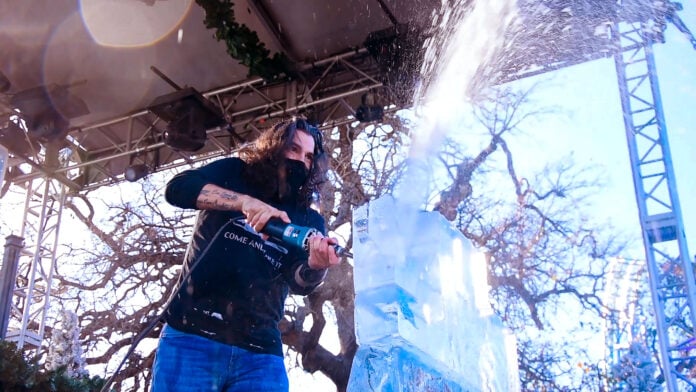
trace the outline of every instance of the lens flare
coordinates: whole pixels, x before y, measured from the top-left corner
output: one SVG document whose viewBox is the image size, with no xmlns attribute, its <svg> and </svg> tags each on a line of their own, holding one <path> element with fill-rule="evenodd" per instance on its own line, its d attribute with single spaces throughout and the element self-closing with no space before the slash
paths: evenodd
<svg viewBox="0 0 696 392">
<path fill-rule="evenodd" d="M 152 82 L 150 65 L 155 63 L 157 52 L 153 47 L 131 48 L 120 48 L 96 45 L 84 27 L 80 14 L 76 11 L 56 26 L 47 42 L 42 58 L 43 76 L 43 85 L 50 86 L 56 84 L 67 88 L 72 93 L 77 95 L 88 104 L 90 115 L 78 119 L 82 123 L 119 113 L 126 113 L 138 107 L 148 91 Z M 92 88 L 97 85 L 101 88 Z"/>
<path fill-rule="evenodd" d="M 128 0 L 80 0 L 80 11 L 84 25 L 89 32 L 93 40 L 100 45 L 114 47 L 137 47 L 153 45 L 164 38 L 177 29 L 191 8 L 192 0 L 178 0 L 154 1 L 147 5 L 145 1 Z"/>
</svg>

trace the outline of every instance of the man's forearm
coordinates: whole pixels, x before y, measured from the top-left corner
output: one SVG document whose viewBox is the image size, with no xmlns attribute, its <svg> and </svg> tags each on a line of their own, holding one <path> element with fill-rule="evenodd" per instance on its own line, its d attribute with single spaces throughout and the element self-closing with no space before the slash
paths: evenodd
<svg viewBox="0 0 696 392">
<path fill-rule="evenodd" d="M 238 211 L 242 211 L 243 200 L 249 196 L 211 184 L 207 184 L 202 189 L 197 198 L 196 203 L 197 208 L 205 210 Z"/>
<path fill-rule="evenodd" d="M 239 211 L 244 215 L 248 224 L 259 233 L 263 229 L 268 221 L 275 218 L 282 220 L 286 223 L 290 223 L 290 219 L 285 211 L 276 208 L 256 198 L 211 184 L 206 184 L 201 190 L 196 200 L 196 208 L 203 210 L 234 211 Z"/>
</svg>

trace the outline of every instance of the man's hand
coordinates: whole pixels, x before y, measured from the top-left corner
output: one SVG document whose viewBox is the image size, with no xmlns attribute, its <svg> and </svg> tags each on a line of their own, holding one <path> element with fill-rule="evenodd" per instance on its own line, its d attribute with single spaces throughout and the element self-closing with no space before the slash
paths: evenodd
<svg viewBox="0 0 696 392">
<path fill-rule="evenodd" d="M 241 212 L 245 215 L 247 223 L 254 228 L 254 230 L 260 233 L 270 219 L 277 218 L 286 223 L 290 223 L 290 220 L 286 212 L 275 208 L 259 200 L 249 196 L 245 196 L 242 200 L 241 208 Z"/>
<path fill-rule="evenodd" d="M 320 233 L 309 238 L 309 255 L 308 264 L 311 269 L 324 269 L 338 264 L 340 260 L 332 246 L 339 243 L 335 238 L 324 237 Z"/>
</svg>

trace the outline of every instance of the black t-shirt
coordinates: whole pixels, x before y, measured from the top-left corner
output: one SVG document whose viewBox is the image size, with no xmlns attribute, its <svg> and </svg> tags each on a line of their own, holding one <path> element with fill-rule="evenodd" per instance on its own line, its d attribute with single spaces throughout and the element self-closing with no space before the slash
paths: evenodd
<svg viewBox="0 0 696 392">
<path fill-rule="evenodd" d="M 310 293 L 320 282 L 307 287 L 300 286 L 295 280 L 295 270 L 309 258 L 306 252 L 289 247 L 273 239 L 265 241 L 247 224 L 242 212 L 202 210 L 198 215 L 186 254 L 178 291 L 165 315 L 167 323 L 176 329 L 254 351 L 282 356 L 282 345 L 278 323 L 283 316 L 284 303 L 289 291 L 303 295 Z M 245 164 L 240 158 L 225 158 L 200 168 L 186 171 L 177 175 L 168 183 L 165 195 L 168 202 L 181 208 L 196 208 L 196 200 L 204 185 L 212 184 L 257 198 L 258 192 L 244 181 L 241 173 Z M 314 228 L 325 234 L 324 220 L 315 210 L 290 203 L 263 201 L 286 212 L 294 224 Z M 192 267 L 193 271 L 185 283 L 181 280 Z"/>
</svg>

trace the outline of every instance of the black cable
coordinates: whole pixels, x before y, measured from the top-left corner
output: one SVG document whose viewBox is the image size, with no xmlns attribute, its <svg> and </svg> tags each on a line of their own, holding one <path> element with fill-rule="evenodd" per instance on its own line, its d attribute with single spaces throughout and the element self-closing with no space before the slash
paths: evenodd
<svg viewBox="0 0 696 392">
<path fill-rule="evenodd" d="M 177 293 L 181 289 L 180 285 L 173 292 L 160 314 L 152 320 L 148 324 L 134 339 L 128 351 L 113 373 L 100 390 L 100 392 L 106 392 L 116 376 L 119 372 L 126 361 L 135 350 L 137 346 L 142 340 L 146 336 L 154 329 L 158 322 L 162 320 L 164 315 L 168 309 Z M 193 263 L 188 272 L 184 275 L 180 281 L 181 285 L 188 280 L 194 270 L 203 259 L 208 252 L 212 245 L 222 232 L 232 221 L 231 219 L 221 227 L 216 233 L 206 247 L 199 256 L 197 261 Z"/>
<path fill-rule="evenodd" d="M 383 0 L 377 0 L 380 6 L 380 7 L 390 20 L 394 26 L 398 26 L 399 25 L 398 21 L 394 15 L 388 7 Z"/>
</svg>

